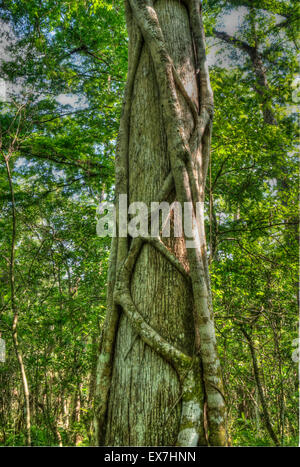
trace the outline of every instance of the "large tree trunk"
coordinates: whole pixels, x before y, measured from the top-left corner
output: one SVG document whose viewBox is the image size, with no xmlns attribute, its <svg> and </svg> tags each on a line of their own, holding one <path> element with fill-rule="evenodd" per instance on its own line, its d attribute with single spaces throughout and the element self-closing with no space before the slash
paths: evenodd
<svg viewBox="0 0 300 467">
<path fill-rule="evenodd" d="M 103 333 L 97 373 L 95 424 L 97 444 L 118 445 L 184 445 L 225 444 L 224 407 L 214 330 L 206 252 L 203 213 L 192 234 L 200 237 L 200 247 L 186 249 L 187 238 L 133 238 L 117 238 L 113 240 L 108 283 L 108 313 Z M 147 203 L 165 201 L 192 202 L 194 218 L 196 202 L 203 202 L 209 151 L 211 127 L 212 96 L 206 64 L 203 31 L 198 0 L 191 0 L 185 4 L 176 0 L 157 0 L 154 5 L 144 0 L 130 0 L 126 5 L 129 40 L 129 65 L 126 94 L 120 128 L 116 168 L 116 195 L 127 194 L 129 203 L 136 201 Z M 204 408 L 206 398 L 208 410 L 209 437 L 205 432 Z"/>
</svg>

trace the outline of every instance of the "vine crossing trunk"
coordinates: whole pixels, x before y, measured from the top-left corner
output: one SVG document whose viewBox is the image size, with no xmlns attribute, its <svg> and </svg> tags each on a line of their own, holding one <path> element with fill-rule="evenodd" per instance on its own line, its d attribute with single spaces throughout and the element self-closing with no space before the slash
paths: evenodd
<svg viewBox="0 0 300 467">
<path fill-rule="evenodd" d="M 174 0 L 158 0 L 154 3 L 143 0 L 131 0 L 125 4 L 129 37 L 129 66 L 123 111 L 121 119 L 116 164 L 116 197 L 127 193 L 129 202 L 145 202 L 150 207 L 150 202 L 177 201 L 182 205 L 191 202 L 194 221 L 193 239 L 200 237 L 198 248 L 186 248 L 187 237 L 118 237 L 113 239 L 108 280 L 108 311 L 103 331 L 97 373 L 95 408 L 95 444 L 120 445 L 216 445 L 225 445 L 224 414 L 225 410 L 215 338 L 206 251 L 203 210 L 196 221 L 196 203 L 203 202 L 209 156 L 213 102 L 206 62 L 204 37 L 198 0 L 190 0 L 184 3 Z M 204 409 L 205 399 L 208 407 L 207 415 L 209 434 L 205 432 Z"/>
</svg>

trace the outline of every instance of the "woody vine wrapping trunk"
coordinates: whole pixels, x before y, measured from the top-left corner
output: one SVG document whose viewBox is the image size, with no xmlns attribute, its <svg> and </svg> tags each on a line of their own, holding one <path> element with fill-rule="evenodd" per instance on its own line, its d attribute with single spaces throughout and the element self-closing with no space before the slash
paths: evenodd
<svg viewBox="0 0 300 467">
<path fill-rule="evenodd" d="M 122 237 L 118 235 L 112 241 L 108 282 L 108 310 L 102 333 L 97 372 L 97 383 L 95 403 L 95 444 L 100 445 L 175 445 L 182 446 L 213 445 L 226 445 L 225 408 L 215 334 L 206 247 L 203 210 L 200 216 L 196 217 L 196 203 L 204 203 L 206 178 L 209 161 L 213 110 L 213 99 L 205 53 L 205 42 L 200 1 L 158 0 L 154 2 L 143 0 L 128 0 L 126 4 L 126 17 L 129 39 L 129 61 L 127 81 L 119 134 L 116 161 L 116 207 L 120 195 L 127 194 L 129 203 L 140 200 L 148 205 L 153 201 L 164 202 L 192 203 L 196 228 L 193 233 L 200 238 L 200 248 L 186 248 L 187 237 L 178 238 L 146 237 Z"/>
</svg>

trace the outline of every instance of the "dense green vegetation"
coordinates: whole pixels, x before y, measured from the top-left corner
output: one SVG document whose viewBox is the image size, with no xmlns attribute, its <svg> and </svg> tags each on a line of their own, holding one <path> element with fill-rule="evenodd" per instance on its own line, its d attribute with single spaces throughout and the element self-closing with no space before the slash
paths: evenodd
<svg viewBox="0 0 300 467">
<path fill-rule="evenodd" d="M 106 304 L 106 279 L 110 239 L 96 236 L 96 208 L 104 197 L 113 199 L 115 146 L 127 67 L 127 36 L 122 2 L 118 0 L 17 0 L 1 0 L 0 16 L 3 27 L 0 76 L 6 84 L 6 99 L 0 100 L 0 314 L 0 333 L 6 344 L 6 361 L 0 364 L 0 445 L 26 445 L 26 401 L 20 367 L 26 373 L 31 419 L 31 445 L 90 445 L 97 350 Z M 206 213 L 214 307 L 228 413 L 228 426 L 233 445 L 273 445 L 277 439 L 282 446 L 298 444 L 297 310 L 298 306 L 297 258 L 298 228 L 297 195 L 298 186 L 296 96 L 297 4 L 293 1 L 266 1 L 254 2 L 209 0 L 204 2 L 204 21 L 207 29 L 208 45 L 216 55 L 210 70 L 215 99 L 215 114 Z M 240 14 L 240 25 L 232 35 L 223 28 L 224 16 Z"/>
</svg>

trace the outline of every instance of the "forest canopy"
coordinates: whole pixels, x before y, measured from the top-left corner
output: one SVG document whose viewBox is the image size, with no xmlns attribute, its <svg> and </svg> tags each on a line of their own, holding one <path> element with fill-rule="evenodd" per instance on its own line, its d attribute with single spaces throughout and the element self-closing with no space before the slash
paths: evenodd
<svg viewBox="0 0 300 467">
<path fill-rule="evenodd" d="M 0 336 L 5 355 L 0 361 L 0 445 L 65 446 L 88 446 L 92 444 L 97 359 L 101 332 L 107 309 L 107 277 L 111 238 L 97 236 L 96 230 L 98 209 L 101 202 L 115 200 L 115 157 L 118 131 L 128 67 L 128 38 L 123 0 L 0 0 L 0 298 Z M 205 0 L 202 5 L 210 79 L 214 95 L 214 111 L 211 154 L 206 183 L 205 225 L 215 324 L 227 414 L 227 427 L 233 446 L 298 445 L 298 175 L 297 110 L 299 82 L 296 55 L 299 48 L 299 6 L 296 1 L 275 1 Z"/>
</svg>

